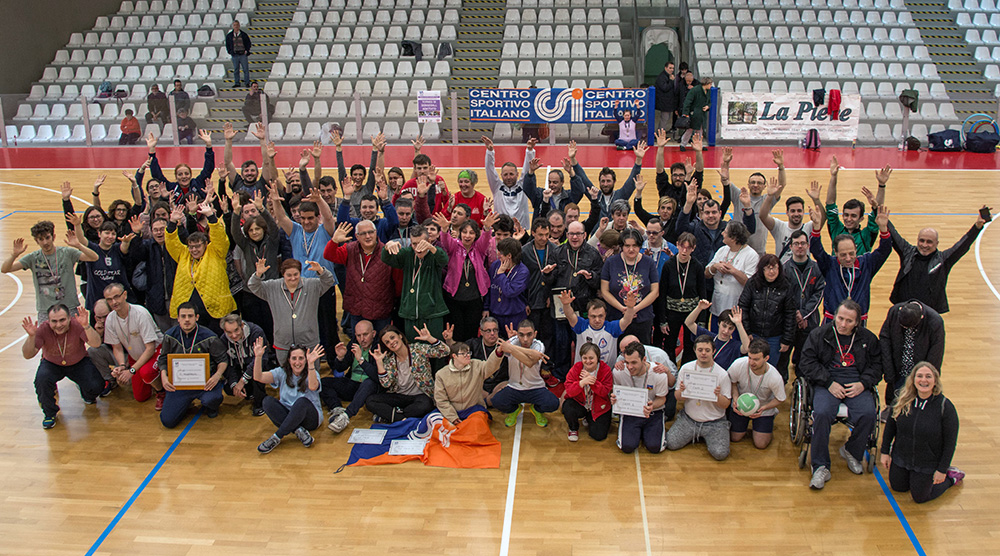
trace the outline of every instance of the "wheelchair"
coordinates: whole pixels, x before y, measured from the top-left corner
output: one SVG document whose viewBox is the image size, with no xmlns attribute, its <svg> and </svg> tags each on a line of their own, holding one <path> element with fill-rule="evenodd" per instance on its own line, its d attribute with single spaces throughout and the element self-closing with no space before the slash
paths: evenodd
<svg viewBox="0 0 1000 556">
<path fill-rule="evenodd" d="M 804 468 L 809 460 L 809 454 L 813 423 L 812 404 L 812 387 L 804 377 L 797 377 L 793 382 L 791 394 L 789 425 L 791 441 L 796 446 L 800 446 L 800 451 L 798 457 L 798 465 L 800 469 Z M 881 404 L 877 386 L 870 389 L 869 394 L 874 396 L 876 411 L 876 418 L 872 433 L 866 444 L 867 457 L 863 465 L 870 474 L 877 464 L 879 452 L 879 441 Z M 846 405 L 842 403 L 839 407 L 837 416 L 834 423 L 843 423 L 852 429 L 853 425 L 847 419 L 848 410 Z"/>
</svg>

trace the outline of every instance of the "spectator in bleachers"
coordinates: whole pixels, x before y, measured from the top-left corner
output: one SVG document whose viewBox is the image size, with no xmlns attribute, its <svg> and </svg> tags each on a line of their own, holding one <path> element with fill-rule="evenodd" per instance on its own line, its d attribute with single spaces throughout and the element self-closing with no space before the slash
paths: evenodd
<svg viewBox="0 0 1000 556">
<path fill-rule="evenodd" d="M 120 123 L 121 134 L 118 145 L 135 145 L 141 134 L 141 130 L 139 122 L 134 116 L 134 111 L 131 109 L 125 109 L 125 116 Z"/>
<path fill-rule="evenodd" d="M 158 122 L 161 126 L 170 121 L 169 106 L 166 94 L 160 91 L 158 85 L 154 84 L 150 88 L 150 92 L 147 97 L 147 107 L 148 111 L 145 117 L 147 123 L 151 123 Z"/>
<path fill-rule="evenodd" d="M 614 107 L 614 115 L 618 123 L 619 130 L 618 139 L 614 140 L 617 150 L 630 150 L 634 149 L 638 142 L 636 135 L 637 131 L 636 122 L 632 120 L 633 113 L 631 109 L 623 109 L 619 110 L 619 101 L 616 100 Z"/>
<path fill-rule="evenodd" d="M 694 131 L 700 130 L 703 134 L 707 132 L 708 122 L 707 113 L 711 105 L 711 101 L 709 93 L 713 83 L 712 78 L 706 77 L 700 81 L 700 87 L 692 87 L 686 97 L 681 111 L 682 115 L 690 118 L 690 126 L 684 134 L 681 140 L 681 149 L 684 150 Z M 707 150 L 707 147 L 703 146 L 703 150 Z"/>
<path fill-rule="evenodd" d="M 226 49 L 232 59 L 234 75 L 234 88 L 240 87 L 240 71 L 242 67 L 245 78 L 246 86 L 251 87 L 248 57 L 251 51 L 251 41 L 247 33 L 241 30 L 240 22 L 237 20 L 233 22 L 232 29 L 226 36 Z"/>
<path fill-rule="evenodd" d="M 183 89 L 183 82 L 179 79 L 175 79 L 173 83 L 175 88 L 168 95 L 174 98 L 175 109 L 179 114 L 181 110 L 190 110 L 191 106 L 191 102 L 189 94 Z"/>
<path fill-rule="evenodd" d="M 193 144 L 194 137 L 197 130 L 197 124 L 190 116 L 187 109 L 177 109 L 177 124 L 176 128 L 179 142 L 189 144 L 187 145 Z"/>
<path fill-rule="evenodd" d="M 269 118 L 273 116 L 275 109 L 275 105 L 269 101 L 267 94 L 260 89 L 256 80 L 249 83 L 250 90 L 245 99 L 242 109 L 245 118 L 248 123 L 260 122 L 262 120 L 261 115 L 261 98 L 266 102 Z"/>
<path fill-rule="evenodd" d="M 678 83 L 675 79 L 675 66 L 673 62 L 666 62 L 664 69 L 658 76 L 655 83 L 656 92 L 655 103 L 656 129 L 667 131 L 671 129 L 674 121 L 674 114 L 677 108 L 677 97 Z"/>
</svg>

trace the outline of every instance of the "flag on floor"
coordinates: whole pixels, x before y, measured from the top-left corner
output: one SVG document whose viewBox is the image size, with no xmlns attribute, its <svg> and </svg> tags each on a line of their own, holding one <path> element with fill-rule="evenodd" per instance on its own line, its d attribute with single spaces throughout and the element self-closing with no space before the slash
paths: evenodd
<svg viewBox="0 0 1000 556">
<path fill-rule="evenodd" d="M 500 468 L 501 444 L 491 433 L 489 415 L 481 405 L 469 409 L 468 415 L 455 427 L 446 426 L 443 422 L 435 424 L 424 450 L 422 461 L 427 465 L 440 467 L 485 469 L 490 468 Z"/>
<path fill-rule="evenodd" d="M 372 424 L 372 429 L 386 429 L 386 434 L 381 444 L 355 444 L 352 450 L 348 461 L 344 466 L 360 466 L 392 464 L 421 459 L 421 455 L 390 456 L 389 451 L 393 440 L 411 439 L 411 433 L 416 433 L 422 426 L 426 428 L 425 419 L 417 418 L 408 418 L 392 424 Z"/>
</svg>

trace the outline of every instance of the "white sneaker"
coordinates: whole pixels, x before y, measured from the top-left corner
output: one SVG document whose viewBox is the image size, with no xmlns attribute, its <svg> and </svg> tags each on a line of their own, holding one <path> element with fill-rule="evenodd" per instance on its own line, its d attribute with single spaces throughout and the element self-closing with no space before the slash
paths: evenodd
<svg viewBox="0 0 1000 556">
<path fill-rule="evenodd" d="M 328 426 L 329 430 L 335 433 L 342 432 L 349 422 L 349 419 L 346 414 L 346 410 L 341 407 L 336 407 L 331 410 Z"/>
<path fill-rule="evenodd" d="M 856 475 L 861 475 L 863 472 L 863 467 L 861 463 L 848 452 L 845 445 L 842 445 L 839 451 L 841 457 L 846 460 L 849 470 Z"/>
<path fill-rule="evenodd" d="M 817 490 L 820 490 L 824 488 L 826 482 L 831 479 L 831 472 L 827 467 L 823 466 L 816 469 L 813 474 L 810 484 L 810 488 Z"/>
</svg>

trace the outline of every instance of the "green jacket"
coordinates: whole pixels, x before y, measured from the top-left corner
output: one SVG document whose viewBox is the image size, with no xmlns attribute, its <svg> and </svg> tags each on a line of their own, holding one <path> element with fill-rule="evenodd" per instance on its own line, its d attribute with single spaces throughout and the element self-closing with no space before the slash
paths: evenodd
<svg viewBox="0 0 1000 556">
<path fill-rule="evenodd" d="M 847 234 L 853 237 L 856 247 L 856 254 L 859 256 L 871 252 L 876 239 L 878 239 L 880 234 L 878 225 L 876 221 L 876 213 L 874 210 L 869 213 L 867 226 L 850 233 L 844 226 L 839 217 L 838 206 L 834 203 L 826 205 L 827 226 L 832 241 L 840 234 Z"/>
<path fill-rule="evenodd" d="M 403 284 L 399 314 L 403 319 L 422 320 L 439 317 L 449 313 L 443 297 L 443 273 L 447 267 L 448 257 L 444 249 L 436 246 L 436 252 L 425 256 L 417 272 L 415 252 L 412 247 L 400 248 L 398 255 L 391 255 L 386 248 L 381 250 L 381 260 L 391 267 L 403 269 Z"/>
<path fill-rule="evenodd" d="M 703 86 L 699 85 L 689 90 L 685 98 L 683 108 L 681 113 L 689 115 L 691 120 L 690 129 L 701 130 L 704 126 L 708 111 L 703 111 L 703 106 L 709 106 L 711 102 L 710 97 L 710 93 L 705 91 Z"/>
</svg>

